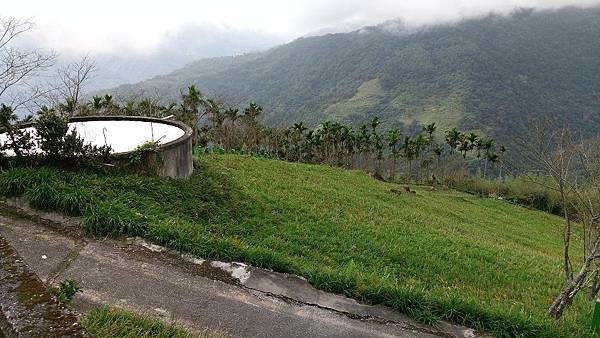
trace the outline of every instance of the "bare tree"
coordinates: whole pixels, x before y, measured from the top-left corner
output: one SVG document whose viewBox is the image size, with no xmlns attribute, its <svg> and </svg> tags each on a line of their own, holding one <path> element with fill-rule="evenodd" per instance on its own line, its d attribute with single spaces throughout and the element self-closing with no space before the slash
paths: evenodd
<svg viewBox="0 0 600 338">
<path fill-rule="evenodd" d="M 583 232 L 583 262 L 579 271 L 567 284 L 563 290 L 553 302 L 547 312 L 551 317 L 560 318 L 566 307 L 570 305 L 578 292 L 585 288 L 589 288 L 589 298 L 593 300 L 599 289 L 599 276 L 600 268 L 597 264 L 600 253 L 600 159 L 597 148 L 599 144 L 597 140 L 593 142 L 587 141 L 581 141 L 573 144 L 571 150 L 577 158 L 577 175 L 574 180 L 569 182 L 573 197 L 573 203 L 577 212 L 578 219 L 581 224 Z"/>
<path fill-rule="evenodd" d="M 94 74 L 97 69 L 96 63 L 87 55 L 82 57 L 79 61 L 69 64 L 58 69 L 58 78 L 60 83 L 57 87 L 58 92 L 62 99 L 67 101 L 66 111 L 71 114 L 76 111 L 82 94 L 83 89 L 87 82 L 93 79 Z"/>
<path fill-rule="evenodd" d="M 563 234 L 563 243 L 564 247 L 563 266 L 566 282 L 570 282 L 573 278 L 572 265 L 570 259 L 570 243 L 572 228 L 572 218 L 569 211 L 568 189 L 572 179 L 573 163 L 574 154 L 570 148 L 572 143 L 572 138 L 568 126 L 557 127 L 553 122 L 547 120 L 536 123 L 534 122 L 530 124 L 530 134 L 528 138 L 519 142 L 520 146 L 526 150 L 523 154 L 528 158 L 530 163 L 533 164 L 535 169 L 553 178 L 557 187 L 549 187 L 554 189 L 558 189 L 561 201 L 565 223 Z"/>
<path fill-rule="evenodd" d="M 45 70 L 53 65 L 56 57 L 53 53 L 48 54 L 35 50 L 25 50 L 13 47 L 13 41 L 23 34 L 33 29 L 34 25 L 31 21 L 12 18 L 0 18 L 0 100 L 10 105 L 15 109 L 17 109 L 45 95 L 47 90 L 30 81 L 38 76 Z"/>
<path fill-rule="evenodd" d="M 577 141 L 568 125 L 557 126 L 554 122 L 546 121 L 530 123 L 529 136 L 516 141 L 523 155 L 531 165 L 534 170 L 553 179 L 554 185 L 544 185 L 549 189 L 553 189 L 559 193 L 565 223 L 563 229 L 563 268 L 565 279 L 565 286 L 562 291 L 555 299 L 547 311 L 548 315 L 555 318 L 560 318 L 565 310 L 572 302 L 577 293 L 586 287 L 590 288 L 589 296 L 594 297 L 600 288 L 600 269 L 597 265 L 597 260 L 600 256 L 600 156 L 597 150 L 600 143 L 596 141 L 582 140 Z M 575 273 L 570 253 L 574 216 L 578 222 L 577 226 L 581 226 L 584 234 L 584 239 L 582 247 L 583 257 L 579 270 Z"/>
</svg>

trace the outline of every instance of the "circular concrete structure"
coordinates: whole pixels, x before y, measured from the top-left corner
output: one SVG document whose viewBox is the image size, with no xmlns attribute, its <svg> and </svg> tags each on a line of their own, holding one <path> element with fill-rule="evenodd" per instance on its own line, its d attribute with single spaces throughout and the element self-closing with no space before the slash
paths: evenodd
<svg viewBox="0 0 600 338">
<path fill-rule="evenodd" d="M 161 162 L 158 169 L 158 175 L 176 178 L 187 178 L 193 173 L 192 148 L 192 130 L 183 123 L 171 120 L 133 116 L 90 116 L 88 117 L 74 117 L 69 120 L 69 130 L 76 130 L 78 136 L 82 138 L 86 144 L 91 144 L 95 146 L 110 146 L 115 159 L 120 160 L 126 159 L 128 154 L 146 142 L 157 142 L 160 146 L 158 157 Z M 24 129 L 31 130 L 32 136 L 36 134 L 35 127 L 31 123 L 23 125 Z M 0 142 L 4 142 L 7 136 L 3 133 L 0 137 Z M 5 152 L 10 156 L 12 152 Z"/>
</svg>

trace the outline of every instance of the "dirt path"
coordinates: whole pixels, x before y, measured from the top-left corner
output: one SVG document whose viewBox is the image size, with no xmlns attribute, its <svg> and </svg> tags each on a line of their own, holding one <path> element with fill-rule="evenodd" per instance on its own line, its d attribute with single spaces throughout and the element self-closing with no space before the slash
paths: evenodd
<svg viewBox="0 0 600 338">
<path fill-rule="evenodd" d="M 94 240 L 44 226 L 18 217 L 0 216 L 0 235 L 10 242 L 31 269 L 45 282 L 51 284 L 66 279 L 76 280 L 83 289 L 73 304 L 74 309 L 82 313 L 94 307 L 105 304 L 143 313 L 169 321 L 176 321 L 190 329 L 218 331 L 230 336 L 249 337 L 389 337 L 473 337 L 473 331 L 442 322 L 437 328 L 421 325 L 401 314 L 385 307 L 365 305 L 348 298 L 316 290 L 300 277 L 277 273 L 236 263 L 213 262 L 167 250 L 138 239 L 116 240 Z"/>
</svg>

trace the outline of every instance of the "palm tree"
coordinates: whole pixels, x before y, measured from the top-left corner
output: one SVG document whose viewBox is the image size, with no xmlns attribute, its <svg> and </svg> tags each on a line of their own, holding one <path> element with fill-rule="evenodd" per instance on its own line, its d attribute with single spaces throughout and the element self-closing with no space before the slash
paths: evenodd
<svg viewBox="0 0 600 338">
<path fill-rule="evenodd" d="M 500 145 L 499 151 L 500 151 L 499 159 L 498 159 L 500 163 L 500 172 L 499 174 L 501 179 L 504 180 L 503 175 L 503 165 L 502 160 L 507 150 L 507 149 L 504 145 Z"/>
<path fill-rule="evenodd" d="M 469 136 L 465 134 L 461 133 L 459 136 L 458 143 L 456 147 L 457 150 L 462 154 L 463 158 L 466 158 L 466 155 L 468 151 L 472 150 L 472 144 L 469 140 Z"/>
<path fill-rule="evenodd" d="M 470 144 L 471 149 L 475 148 L 477 145 L 480 139 L 478 135 L 472 132 L 470 132 L 466 137 L 466 139 Z"/>
<path fill-rule="evenodd" d="M 234 145 L 237 138 L 236 135 L 236 128 L 235 123 L 237 119 L 242 116 L 238 114 L 240 110 L 234 107 L 230 107 L 224 111 L 223 114 L 224 119 L 229 120 L 229 125 L 225 127 L 224 134 L 224 138 L 225 148 L 230 149 L 234 148 Z"/>
<path fill-rule="evenodd" d="M 307 128 L 302 121 L 298 123 L 294 123 L 293 127 L 292 128 L 298 132 L 298 133 L 302 135 L 307 129 Z"/>
<path fill-rule="evenodd" d="M 423 152 L 423 151 L 427 146 L 429 144 L 427 139 L 422 135 L 424 134 L 419 134 L 414 138 L 413 142 L 414 154 L 414 159 L 418 161 Z M 420 181 L 420 171 L 418 171 L 417 174 L 417 181 Z"/>
<path fill-rule="evenodd" d="M 287 141 L 292 145 L 285 150 L 286 157 L 290 160 L 290 158 L 296 161 L 300 161 L 304 157 L 302 154 L 307 142 L 306 138 L 304 134 L 307 129 L 303 122 L 296 123 L 290 128 L 286 129 Z"/>
<path fill-rule="evenodd" d="M 70 116 L 73 116 L 76 106 L 74 99 L 71 97 L 66 97 L 65 99 L 65 103 L 63 103 L 59 104 L 59 109 L 60 111 L 65 113 Z"/>
<path fill-rule="evenodd" d="M 346 164 L 347 167 L 352 167 L 355 153 L 356 149 L 356 144 L 357 138 L 354 131 L 352 127 L 344 126 L 342 132 L 343 148 L 347 159 Z"/>
<path fill-rule="evenodd" d="M 108 106 L 112 104 L 112 96 L 108 94 L 107 93 L 104 97 L 104 104 L 102 105 L 107 106 Z"/>
<path fill-rule="evenodd" d="M 456 128 L 447 131 L 446 134 L 446 139 L 445 137 L 446 142 L 450 147 L 450 149 L 451 155 L 454 150 L 456 150 L 460 141 L 462 133 Z"/>
<path fill-rule="evenodd" d="M 383 153 L 384 147 L 383 138 L 378 133 L 374 133 L 373 136 L 373 142 L 375 153 L 375 157 L 376 161 L 375 166 L 375 172 L 379 175 L 381 175 L 381 169 L 383 158 Z"/>
<path fill-rule="evenodd" d="M 391 152 L 392 162 L 392 166 L 390 174 L 390 179 L 393 181 L 395 178 L 397 160 L 400 154 L 399 143 L 401 138 L 401 134 L 399 129 L 395 128 L 389 130 L 387 139 L 388 143 L 388 147 L 390 148 Z"/>
<path fill-rule="evenodd" d="M 423 126 L 423 131 L 425 131 L 426 132 L 428 136 L 428 140 L 429 144 L 433 144 L 434 139 L 434 135 L 433 135 L 437 128 L 435 122 L 430 123 L 430 124 Z"/>
<path fill-rule="evenodd" d="M 480 140 L 480 144 L 478 147 L 478 155 L 481 150 L 484 150 L 486 158 L 486 160 L 484 166 L 484 178 L 486 177 L 488 162 L 490 162 L 490 152 L 494 145 L 494 141 L 495 140 L 487 138 L 489 139 L 482 139 Z M 498 159 L 498 155 L 494 154 L 492 154 L 496 156 L 495 157 L 494 164 Z"/>
<path fill-rule="evenodd" d="M 177 118 L 182 122 L 189 126 L 193 131 L 194 138 L 192 139 L 194 147 L 198 142 L 199 134 L 200 130 L 198 127 L 199 122 L 202 117 L 199 113 L 199 105 L 205 105 L 205 101 L 203 100 L 201 92 L 193 85 L 188 87 L 188 90 L 186 94 L 182 94 L 182 103 Z M 206 115 L 206 108 L 204 113 Z"/>
<path fill-rule="evenodd" d="M 257 104 L 253 102 L 244 110 L 244 115 L 247 126 L 249 130 L 248 131 L 249 140 L 248 141 L 252 150 L 256 150 L 258 146 L 259 140 L 259 127 L 257 120 L 257 118 L 261 115 L 263 111 L 262 107 Z"/>
<path fill-rule="evenodd" d="M 263 110 L 262 107 L 257 104 L 253 102 L 249 104 L 249 106 L 244 111 L 244 115 L 254 120 L 261 114 L 262 114 Z"/>
<path fill-rule="evenodd" d="M 91 107 L 97 112 L 102 108 L 102 97 L 100 96 L 93 96 L 92 100 L 90 103 Z"/>
<path fill-rule="evenodd" d="M 374 117 L 370 122 L 371 130 L 370 140 L 371 140 L 372 149 L 374 152 L 371 156 L 376 163 L 374 163 L 374 167 L 375 171 L 379 174 L 380 164 L 382 157 L 383 145 L 381 142 L 381 136 L 377 132 L 377 127 L 382 123 L 378 117 Z"/>
<path fill-rule="evenodd" d="M 186 95 L 182 95 L 183 97 L 183 104 L 190 110 L 197 110 L 199 104 L 200 106 L 202 99 L 202 95 L 200 91 L 193 85 L 192 85 L 188 87 L 188 91 Z"/>
<path fill-rule="evenodd" d="M 406 136 L 402 144 L 401 149 L 403 150 L 403 154 L 406 159 L 408 163 L 408 173 L 406 179 L 406 180 L 407 185 L 410 181 L 412 177 L 412 161 L 414 160 L 415 156 L 415 142 L 408 136 Z"/>
<path fill-rule="evenodd" d="M 444 150 L 443 146 L 439 144 L 435 144 L 432 150 L 436 157 L 436 168 L 435 172 L 439 175 L 439 173 L 441 158 L 443 154 Z M 437 182 L 436 178 L 433 178 L 434 187 L 435 189 L 435 185 Z"/>
<path fill-rule="evenodd" d="M 230 107 L 224 111 L 224 115 L 227 120 L 228 118 L 232 125 L 233 126 L 235 125 L 235 121 L 242 116 L 237 114 L 239 113 L 239 109 L 234 107 Z"/>
<path fill-rule="evenodd" d="M 366 168 L 366 164 L 368 161 L 368 155 L 370 152 L 371 145 L 370 140 L 370 136 L 368 130 L 368 126 L 364 124 L 359 127 L 359 131 L 357 135 L 357 145 L 358 151 L 364 161 L 363 167 Z"/>
<path fill-rule="evenodd" d="M 490 152 L 486 152 L 485 154 L 486 158 L 486 163 L 484 171 L 484 177 L 486 177 L 487 165 L 488 162 L 493 163 L 494 163 L 498 162 L 499 158 L 499 156 L 495 153 Z"/>
<path fill-rule="evenodd" d="M 375 117 L 371 120 L 370 125 L 372 129 L 372 132 L 374 133 L 376 132 L 376 128 L 380 125 L 381 121 L 380 121 L 379 117 Z"/>
</svg>

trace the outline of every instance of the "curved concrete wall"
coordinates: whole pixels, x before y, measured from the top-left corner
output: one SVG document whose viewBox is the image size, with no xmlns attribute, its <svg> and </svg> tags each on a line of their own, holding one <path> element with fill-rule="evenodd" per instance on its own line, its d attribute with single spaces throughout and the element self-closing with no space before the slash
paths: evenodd
<svg viewBox="0 0 600 338">
<path fill-rule="evenodd" d="M 161 162 L 158 171 L 158 176 L 177 178 L 186 178 L 192 175 L 193 171 L 192 144 L 192 129 L 186 125 L 178 121 L 138 116 L 90 116 L 88 117 L 75 117 L 70 119 L 69 122 L 104 121 L 140 121 L 166 124 L 178 127 L 185 132 L 182 136 L 170 142 L 161 145 L 159 156 Z M 117 157 L 126 157 L 130 152 L 116 154 Z"/>
</svg>

